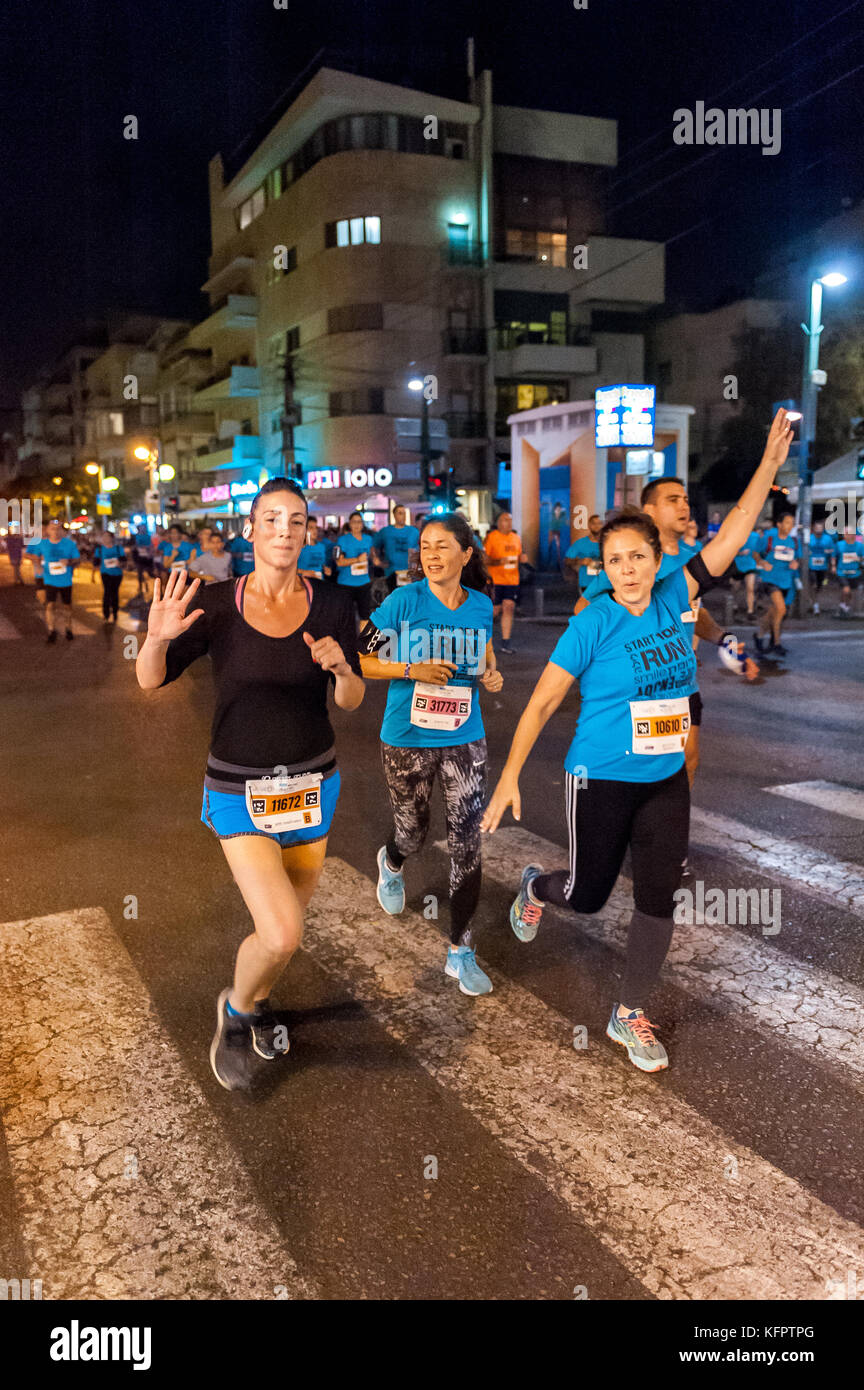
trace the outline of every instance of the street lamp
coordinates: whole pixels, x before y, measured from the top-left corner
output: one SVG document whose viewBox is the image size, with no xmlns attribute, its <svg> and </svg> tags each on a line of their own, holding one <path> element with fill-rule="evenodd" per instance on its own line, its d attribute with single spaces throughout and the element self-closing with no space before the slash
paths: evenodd
<svg viewBox="0 0 864 1390">
<path fill-rule="evenodd" d="M 422 410 L 421 419 L 420 449 L 421 457 L 421 480 L 424 500 L 429 500 L 430 452 L 428 408 L 428 402 L 426 398 L 422 379 L 415 377 L 408 381 L 408 389 L 421 392 L 421 406 Z"/>
<path fill-rule="evenodd" d="M 802 416 L 799 449 L 798 523 L 802 539 L 801 580 L 802 604 L 806 613 L 810 605 L 809 565 L 809 536 L 812 520 L 812 486 L 813 476 L 809 458 L 810 446 L 814 439 L 818 398 L 818 391 L 826 382 L 826 374 L 818 369 L 820 337 L 824 327 L 821 321 L 823 287 L 836 288 L 847 282 L 847 276 L 840 271 L 833 271 L 812 280 L 810 287 L 810 313 L 809 324 L 801 323 L 805 338 L 805 346 L 801 401 Z"/>
<path fill-rule="evenodd" d="M 156 492 L 158 497 L 158 515 L 162 519 L 162 501 L 160 481 L 163 475 L 159 463 L 159 444 L 157 440 L 152 446 L 146 445 L 136 446 L 133 450 L 133 456 L 140 461 L 149 464 L 149 489 Z"/>
</svg>

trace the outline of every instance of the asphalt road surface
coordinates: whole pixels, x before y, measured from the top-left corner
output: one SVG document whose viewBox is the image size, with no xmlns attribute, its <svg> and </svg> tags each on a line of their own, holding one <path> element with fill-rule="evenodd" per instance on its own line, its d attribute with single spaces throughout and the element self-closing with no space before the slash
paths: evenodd
<svg viewBox="0 0 864 1390">
<path fill-rule="evenodd" d="M 726 672 L 703 644 L 701 682 L 705 711 L 691 834 L 693 908 L 679 927 L 651 1011 L 672 1059 L 667 1073 L 643 1077 L 603 1035 L 621 966 L 630 887 L 626 869 L 606 910 L 588 919 L 547 911 L 536 943 L 520 944 L 506 918 L 523 863 L 555 867 L 565 855 L 562 759 L 573 730 L 575 693 L 551 721 L 524 776 L 522 824 L 507 823 L 487 844 L 477 955 L 494 979 L 493 995 L 472 1001 L 444 976 L 447 866 L 439 805 L 425 851 L 407 866 L 408 908 L 401 920 L 383 916 L 374 897 L 375 854 L 389 827 L 377 741 L 386 690 L 371 682 L 359 713 L 334 712 L 343 788 L 321 887 L 308 914 L 305 944 L 274 994 L 293 1039 L 289 1057 L 266 1065 L 253 1095 L 226 1094 L 207 1063 L 216 1006 L 248 919 L 215 837 L 198 821 L 212 697 L 206 660 L 167 690 L 144 695 L 134 681 L 135 623 L 102 628 L 98 583 L 75 582 L 77 640 L 47 648 L 32 588 L 13 588 L 5 560 L 0 569 L 0 708 L 2 715 L 0 903 L 0 1277 L 42 1278 L 45 1298 L 330 1299 L 833 1299 L 864 1294 L 864 1037 L 860 1024 L 864 990 L 864 754 L 861 737 L 864 633 L 827 624 L 788 637 L 789 657 L 753 688 Z M 519 622 L 500 695 L 483 697 L 493 775 L 501 768 L 512 729 L 561 628 Z M 757 890 L 759 921 L 715 922 L 717 890 Z"/>
</svg>

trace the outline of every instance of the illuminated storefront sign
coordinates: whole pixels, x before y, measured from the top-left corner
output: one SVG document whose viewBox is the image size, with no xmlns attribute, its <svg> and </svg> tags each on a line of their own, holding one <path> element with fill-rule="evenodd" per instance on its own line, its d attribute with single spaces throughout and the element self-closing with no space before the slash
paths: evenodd
<svg viewBox="0 0 864 1390">
<path fill-rule="evenodd" d="M 247 497 L 256 495 L 259 490 L 259 484 L 251 480 L 243 482 L 232 482 L 230 485 L 230 494 L 232 498 L 239 497 Z"/>
<path fill-rule="evenodd" d="M 206 487 L 201 490 L 201 500 L 205 503 L 227 501 L 230 496 L 230 491 L 228 483 L 222 485 Z"/>
<path fill-rule="evenodd" d="M 624 446 L 652 446 L 654 442 L 656 387 L 647 385 L 622 384 L 596 389 L 595 394 L 595 446 L 601 448 Z"/>
<path fill-rule="evenodd" d="M 364 468 L 348 469 L 331 468 L 309 471 L 305 485 L 311 490 L 334 488 L 367 488 L 371 487 L 386 488 L 392 485 L 393 479 L 392 471 L 386 467 L 376 468 Z"/>
</svg>

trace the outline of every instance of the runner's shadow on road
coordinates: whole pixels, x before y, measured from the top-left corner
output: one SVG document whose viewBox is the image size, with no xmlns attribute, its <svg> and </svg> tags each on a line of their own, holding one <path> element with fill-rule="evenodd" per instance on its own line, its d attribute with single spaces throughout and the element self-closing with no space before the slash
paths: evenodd
<svg viewBox="0 0 864 1390">
<path fill-rule="evenodd" d="M 301 1071 L 341 1069 L 353 1065 L 362 1066 L 364 1071 L 379 1069 L 392 1072 L 402 1066 L 411 1066 L 411 1062 L 391 1039 L 353 1035 L 349 1041 L 320 1034 L 304 1037 L 304 1027 L 324 1021 L 333 1021 L 356 1025 L 365 1023 L 376 1032 L 379 1025 L 360 1001 L 346 1000 L 303 1010 L 274 1010 L 276 1021 L 286 1027 L 290 1042 L 290 1047 L 287 1057 L 262 1062 L 247 1100 L 253 1103 L 265 1101 Z"/>
</svg>

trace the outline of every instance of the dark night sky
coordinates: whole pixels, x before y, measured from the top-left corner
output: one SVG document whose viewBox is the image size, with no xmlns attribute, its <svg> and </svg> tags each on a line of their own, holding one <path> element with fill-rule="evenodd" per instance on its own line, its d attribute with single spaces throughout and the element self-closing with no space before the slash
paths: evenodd
<svg viewBox="0 0 864 1390">
<path fill-rule="evenodd" d="M 275 10 L 270 0 L 54 0 L 46 7 L 27 0 L 4 0 L 0 93 L 0 177 L 4 198 L 0 355 L 0 405 L 16 405 L 22 384 L 74 335 L 75 323 L 118 308 L 198 318 L 205 309 L 197 288 L 205 278 L 209 241 L 206 171 L 210 155 L 235 149 L 322 46 L 351 53 L 375 75 L 464 97 L 465 37 L 474 34 L 477 70 L 492 67 L 496 101 L 618 118 L 620 167 L 612 177 L 612 231 L 674 241 L 668 252 L 668 295 L 674 303 L 706 308 L 728 290 L 743 289 L 769 258 L 772 247 L 842 210 L 842 200 L 864 193 L 864 0 L 770 0 L 588 0 L 588 9 L 576 11 L 571 0 L 505 0 L 469 8 L 452 0 L 318 3 L 290 0 L 288 11 Z M 707 150 L 672 144 L 672 112 L 700 100 L 721 105 L 782 107 L 783 150 L 773 158 L 756 149 L 720 148 L 697 166 Z M 140 120 L 138 142 L 122 140 L 122 119 L 131 112 Z"/>
</svg>

